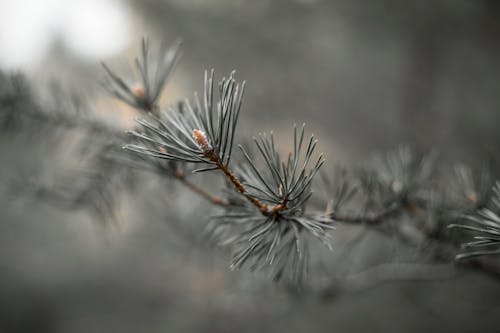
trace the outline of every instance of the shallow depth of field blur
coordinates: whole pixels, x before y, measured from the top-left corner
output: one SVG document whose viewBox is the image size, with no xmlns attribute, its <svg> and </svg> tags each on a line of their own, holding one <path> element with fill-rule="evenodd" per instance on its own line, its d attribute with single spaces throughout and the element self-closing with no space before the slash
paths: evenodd
<svg viewBox="0 0 500 333">
<path fill-rule="evenodd" d="M 248 81 L 238 133 L 240 141 L 264 131 L 274 130 L 281 145 L 285 146 L 294 123 L 307 123 L 307 129 L 320 139 L 319 149 L 327 155 L 327 166 L 360 164 L 369 159 L 371 154 L 406 144 L 418 152 L 436 150 L 445 161 L 460 162 L 479 168 L 485 165 L 499 166 L 500 139 L 500 2 L 489 0 L 407 0 L 403 1 L 317 0 L 151 0 L 137 1 L 99 0 L 0 0 L 0 71 L 23 73 L 32 85 L 38 103 L 49 108 L 81 99 L 86 109 L 102 122 L 125 131 L 139 114 L 103 93 L 99 85 L 103 77 L 100 61 L 105 61 L 116 70 L 126 70 L 139 50 L 141 36 L 170 43 L 181 37 L 183 41 L 183 55 L 162 97 L 162 104 L 175 103 L 202 89 L 204 69 L 214 68 L 218 79 L 235 68 L 238 78 Z M 106 224 L 82 210 L 68 210 L 21 193 L 25 188 L 12 191 L 12 184 L 30 183 L 30 177 L 57 177 L 49 165 L 78 166 L 82 162 L 65 135 L 68 144 L 55 161 L 51 146 L 62 143 L 35 139 L 36 132 L 0 136 L 0 332 L 310 332 L 456 332 L 487 331 L 500 328 L 500 281 L 468 271 L 453 278 L 442 277 L 419 282 L 405 281 L 377 284 L 367 289 L 326 300 L 307 295 L 293 295 L 260 274 L 228 270 L 228 253 L 215 248 L 204 238 L 203 227 L 214 208 L 173 182 L 164 182 L 162 192 L 147 190 L 159 186 L 153 180 L 132 194 L 120 196 L 117 222 Z M 321 260 L 311 272 L 314 284 L 321 285 L 338 270 L 356 273 L 385 262 L 413 255 L 411 250 L 389 244 L 387 239 L 373 233 L 350 253 L 342 253 L 342 246 L 353 232 L 340 226 L 335 233 L 334 253 L 321 253 Z M 220 185 L 216 178 L 208 183 L 216 192 Z M 0 95 L 7 83 L 0 81 Z"/>
</svg>

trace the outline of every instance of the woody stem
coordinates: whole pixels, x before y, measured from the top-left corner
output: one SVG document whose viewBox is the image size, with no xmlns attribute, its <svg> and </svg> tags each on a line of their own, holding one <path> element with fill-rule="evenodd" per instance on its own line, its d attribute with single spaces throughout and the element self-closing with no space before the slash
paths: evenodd
<svg viewBox="0 0 500 333">
<path fill-rule="evenodd" d="M 214 204 L 220 206 L 228 206 L 230 202 L 218 196 L 212 194 L 188 180 L 182 170 L 178 169 L 175 173 L 175 178 L 192 191 L 197 194 Z"/>
<path fill-rule="evenodd" d="M 240 182 L 228 165 L 222 163 L 220 159 L 213 149 L 205 151 L 205 156 L 209 158 L 213 162 L 214 162 L 218 169 L 222 171 L 223 173 L 239 193 L 243 195 L 248 201 L 258 208 L 261 213 L 266 216 L 275 215 L 279 214 L 280 211 L 286 208 L 286 205 L 277 204 L 271 207 L 267 204 L 262 202 L 256 198 L 248 194 L 246 187 Z"/>
</svg>

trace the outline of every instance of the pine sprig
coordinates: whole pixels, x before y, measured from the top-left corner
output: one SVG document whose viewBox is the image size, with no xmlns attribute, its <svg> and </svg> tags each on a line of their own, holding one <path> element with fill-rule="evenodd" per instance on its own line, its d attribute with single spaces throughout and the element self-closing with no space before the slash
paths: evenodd
<svg viewBox="0 0 500 333">
<path fill-rule="evenodd" d="M 245 181 L 244 184 L 248 189 L 248 195 L 266 204 L 272 205 L 275 209 L 283 213 L 288 212 L 294 213 L 302 211 L 307 201 L 312 194 L 311 187 L 311 182 L 325 161 L 323 155 L 320 155 L 312 167 L 308 170 L 315 149 L 318 141 L 312 135 L 308 141 L 304 150 L 304 124 L 298 134 L 296 126 L 294 126 L 293 141 L 293 148 L 286 159 L 282 159 L 275 146 L 273 132 L 268 136 L 261 134 L 258 138 L 254 138 L 254 142 L 264 161 L 267 168 L 266 173 L 260 171 L 256 164 L 244 148 L 240 146 L 247 164 L 242 166 L 241 171 L 241 175 Z"/>
<path fill-rule="evenodd" d="M 182 162 L 187 162 L 208 164 L 210 169 L 218 169 L 217 163 L 227 166 L 231 158 L 233 144 L 241 103 L 245 83 L 236 83 L 233 71 L 228 79 L 223 78 L 219 85 L 219 100 L 214 104 L 213 97 L 213 71 L 209 74 L 205 72 L 204 98 L 202 103 L 196 94 L 193 105 L 186 100 L 184 112 L 170 108 L 169 112 L 163 111 L 156 117 L 149 119 L 138 119 L 140 130 L 131 132 L 143 145 L 129 144 L 123 148 L 139 153 L 154 157 Z M 206 167 L 196 171 L 207 171 Z"/>
<path fill-rule="evenodd" d="M 113 71 L 104 62 L 102 65 L 108 77 L 103 84 L 104 89 L 111 95 L 137 109 L 149 112 L 154 112 L 157 108 L 157 102 L 172 72 L 180 58 L 181 54 L 180 50 L 182 43 L 179 39 L 170 48 L 166 49 L 162 46 L 158 49 L 157 55 L 152 55 L 151 45 L 147 38 L 143 38 L 141 45 L 141 52 L 140 56 L 134 59 L 134 65 L 140 76 L 130 85 L 125 78 L 121 77 Z"/>
<path fill-rule="evenodd" d="M 486 169 L 481 171 L 475 172 L 469 167 L 463 164 L 458 164 L 454 166 L 452 175 L 453 177 L 450 182 L 449 190 L 444 193 L 448 209 L 453 209 L 456 207 L 461 207 L 461 210 L 472 212 L 473 211 L 486 207 L 493 193 L 492 189 L 494 184 L 494 181 L 490 171 Z"/>
<path fill-rule="evenodd" d="M 268 136 L 263 134 L 253 140 L 264 161 L 265 171 L 261 170 L 245 150 L 241 148 L 246 160 L 239 170 L 244 188 L 248 188 L 247 194 L 261 203 L 267 209 L 261 210 L 263 216 L 256 215 L 255 209 L 247 205 L 231 207 L 229 211 L 214 218 L 210 225 L 211 234 L 217 239 L 220 244 L 229 246 L 233 252 L 231 266 L 235 270 L 246 266 L 252 270 L 269 268 L 271 276 L 277 280 L 284 278 L 298 284 L 302 282 L 307 273 L 309 253 L 307 242 L 308 234 L 314 237 L 331 249 L 331 238 L 329 233 L 334 227 L 331 220 L 319 215 L 305 214 L 305 208 L 308 200 L 311 196 L 311 182 L 324 162 L 322 154 L 310 168 L 309 166 L 318 140 L 311 136 L 304 151 L 304 125 L 299 131 L 294 127 L 293 148 L 287 159 L 282 159 L 274 142 L 273 133 Z"/>
<path fill-rule="evenodd" d="M 435 166 L 436 154 L 432 153 L 420 156 L 415 154 L 406 146 L 400 146 L 395 150 L 384 155 L 376 155 L 373 160 L 369 173 L 372 174 L 368 177 L 364 177 L 365 182 L 363 184 L 372 196 L 379 197 L 380 201 L 392 201 L 401 199 L 417 201 L 426 196 L 431 185 Z"/>
<path fill-rule="evenodd" d="M 311 188 L 312 180 L 325 161 L 321 154 L 313 164 L 312 158 L 318 141 L 312 136 L 306 141 L 304 137 L 304 126 L 299 130 L 294 126 L 293 147 L 287 158 L 281 158 L 272 133 L 268 136 L 263 134 L 253 140 L 262 158 L 266 171 L 262 171 L 244 148 L 240 146 L 244 159 L 235 173 L 230 167 L 230 163 L 245 82 L 237 83 L 234 78 L 234 73 L 220 81 L 217 102 L 213 97 L 213 71 L 209 74 L 205 71 L 203 102 L 195 95 L 193 104 L 186 100 L 184 109 L 160 112 L 158 117 L 138 120 L 139 129 L 130 133 L 139 143 L 126 145 L 124 148 L 148 157 L 183 163 L 206 164 L 205 168 L 193 171 L 197 172 L 220 170 L 235 190 L 247 200 L 243 204 L 229 206 L 230 211 L 214 219 L 219 222 L 212 225 L 213 234 L 221 243 L 230 245 L 234 254 L 231 267 L 239 268 L 248 262 L 253 270 L 269 265 L 273 266 L 273 277 L 290 276 L 298 282 L 305 271 L 307 252 L 303 237 L 304 232 L 311 234 L 327 245 L 330 244 L 328 231 L 333 228 L 331 221 L 323 217 L 305 214 L 305 206 L 312 193 Z"/>
</svg>

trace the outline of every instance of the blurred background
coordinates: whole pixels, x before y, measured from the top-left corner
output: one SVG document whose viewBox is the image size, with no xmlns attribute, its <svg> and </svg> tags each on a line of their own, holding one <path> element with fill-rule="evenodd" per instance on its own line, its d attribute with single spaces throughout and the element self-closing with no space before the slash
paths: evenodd
<svg viewBox="0 0 500 333">
<path fill-rule="evenodd" d="M 320 140 L 320 149 L 326 153 L 328 164 L 353 165 L 365 162 L 374 151 L 386 151 L 405 143 L 420 153 L 436 149 L 445 161 L 462 162 L 477 168 L 488 164 L 498 166 L 500 105 L 500 2 L 492 0 L 374 1 L 344 0 L 155 0 L 133 1 L 101 0 L 0 0 L 0 106 L 19 114 L 34 109 L 63 110 L 71 117 L 76 109 L 119 131 L 130 127 L 136 112 L 106 95 L 99 85 L 103 77 L 101 60 L 120 72 L 128 72 L 143 36 L 169 44 L 182 37 L 183 55 L 162 97 L 162 104 L 173 104 L 202 90 L 203 70 L 214 68 L 218 79 L 236 68 L 238 78 L 248 81 L 239 133 L 240 139 L 273 129 L 282 145 L 286 145 L 293 123 L 304 123 Z M 41 180 L 49 186 L 67 169 L 87 170 L 85 154 L 98 148 L 90 144 L 83 153 L 80 148 L 82 132 L 50 128 L 36 121 L 27 127 L 4 126 L 0 141 L 1 156 L 0 265 L 0 332 L 225 332 L 284 331 L 395 332 L 499 330 L 500 286 L 497 280 L 466 271 L 450 279 L 446 273 L 422 282 L 391 282 L 326 300 L 309 295 L 291 295 L 260 274 L 228 271 L 228 254 L 207 243 L 201 230 L 212 207 L 171 182 L 141 177 L 142 186 L 128 195 L 116 194 L 124 184 L 115 185 L 117 222 L 100 224 L 98 215 L 81 210 L 67 210 L 39 199 L 33 184 Z M 330 283 L 337 271 L 359 272 L 395 257 L 412 257 L 415 253 L 379 235 L 372 235 L 351 253 L 321 254 L 312 280 L 316 287 Z M 334 247 L 340 249 L 353 233 L 340 227 Z M 79 180 L 78 174 L 67 173 L 68 184 Z M 23 75 L 22 83 L 10 79 L 13 72 Z"/>
</svg>

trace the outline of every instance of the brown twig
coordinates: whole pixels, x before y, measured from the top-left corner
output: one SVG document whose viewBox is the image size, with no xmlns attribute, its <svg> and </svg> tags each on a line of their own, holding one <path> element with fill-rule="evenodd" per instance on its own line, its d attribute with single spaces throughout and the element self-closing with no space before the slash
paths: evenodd
<svg viewBox="0 0 500 333">
<path fill-rule="evenodd" d="M 243 195 L 248 201 L 258 208 L 261 213 L 266 216 L 278 216 L 281 211 L 288 208 L 286 201 L 282 203 L 269 207 L 269 205 L 248 194 L 248 192 L 244 185 L 240 182 L 228 165 L 223 163 L 217 154 L 208 142 L 204 133 L 196 129 L 193 132 L 193 137 L 205 156 L 217 166 L 233 185 L 239 193 Z"/>
<path fill-rule="evenodd" d="M 221 206 L 228 206 L 229 202 L 221 197 L 214 195 L 208 192 L 202 188 L 191 182 L 186 178 L 185 173 L 181 169 L 177 169 L 174 174 L 175 178 L 193 192 L 204 198 L 210 202 L 216 205 Z"/>
<path fill-rule="evenodd" d="M 240 182 L 228 165 L 224 165 L 212 148 L 205 151 L 205 155 L 212 161 L 216 164 L 217 168 L 223 172 L 223 173 L 233 185 L 239 193 L 243 195 L 248 201 L 258 208 L 261 213 L 266 216 L 276 215 L 285 208 L 281 205 L 276 205 L 270 208 L 267 204 L 263 203 L 259 200 L 249 195 L 247 190 L 244 185 Z"/>
</svg>

